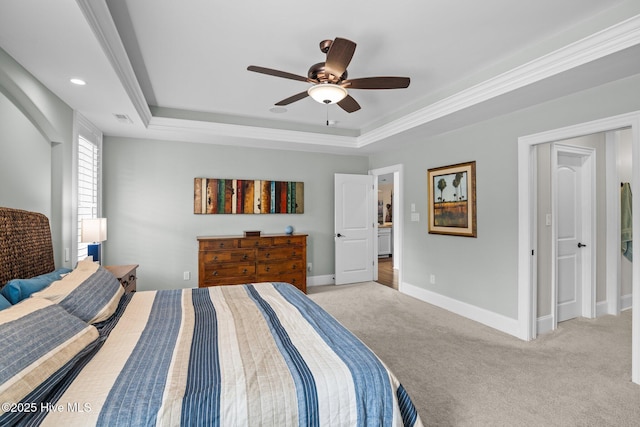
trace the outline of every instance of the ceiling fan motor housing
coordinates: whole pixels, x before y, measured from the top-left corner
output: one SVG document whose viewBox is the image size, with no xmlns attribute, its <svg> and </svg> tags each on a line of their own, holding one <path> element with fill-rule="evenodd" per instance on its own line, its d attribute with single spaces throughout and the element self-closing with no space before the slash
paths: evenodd
<svg viewBox="0 0 640 427">
<path fill-rule="evenodd" d="M 313 65 L 309 68 L 308 73 L 308 77 L 313 80 L 316 80 L 321 82 L 325 82 L 338 83 L 348 78 L 348 74 L 347 70 L 338 78 L 336 80 L 336 76 L 330 75 L 325 74 L 325 62 L 321 62 Z"/>
</svg>

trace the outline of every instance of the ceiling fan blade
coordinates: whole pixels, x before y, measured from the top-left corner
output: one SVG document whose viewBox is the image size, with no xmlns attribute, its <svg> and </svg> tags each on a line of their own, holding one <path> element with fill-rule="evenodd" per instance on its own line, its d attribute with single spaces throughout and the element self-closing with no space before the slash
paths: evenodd
<svg viewBox="0 0 640 427">
<path fill-rule="evenodd" d="M 247 70 L 268 75 L 284 78 L 306 82 L 316 82 L 308 77 L 301 76 L 286 72 L 278 70 L 257 66 L 252 65 L 247 67 Z"/>
<path fill-rule="evenodd" d="M 308 96 L 308 91 L 303 91 L 305 92 L 302 92 L 287 98 L 275 104 L 275 105 L 280 106 L 288 105 L 292 103 L 300 100 Z"/>
<path fill-rule="evenodd" d="M 396 89 L 409 87 L 410 82 L 410 78 L 406 77 L 368 77 L 366 78 L 361 78 L 350 80 L 346 80 L 340 85 L 349 89 Z"/>
<path fill-rule="evenodd" d="M 344 99 L 337 103 L 342 109 L 349 113 L 355 112 L 361 108 L 357 101 L 354 98 L 349 95 L 347 95 Z"/>
<path fill-rule="evenodd" d="M 332 43 L 327 53 L 325 67 L 325 73 L 333 75 L 338 78 L 342 76 L 350 62 L 354 54 L 356 46 L 356 43 L 346 39 L 340 38 L 336 38 Z"/>
</svg>

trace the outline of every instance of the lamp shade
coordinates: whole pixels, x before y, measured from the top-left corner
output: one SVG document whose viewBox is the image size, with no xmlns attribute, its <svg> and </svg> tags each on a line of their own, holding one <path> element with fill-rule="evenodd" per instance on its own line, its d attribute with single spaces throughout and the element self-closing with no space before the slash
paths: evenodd
<svg viewBox="0 0 640 427">
<path fill-rule="evenodd" d="M 107 240 L 107 218 L 93 218 L 91 219 L 83 219 L 81 229 L 81 242 L 85 243 L 100 242 Z"/>
<path fill-rule="evenodd" d="M 339 102 L 347 96 L 348 94 L 347 90 L 344 88 L 335 84 L 329 83 L 319 83 L 309 88 L 307 92 L 313 99 L 320 103 L 329 104 L 333 104 Z"/>
</svg>

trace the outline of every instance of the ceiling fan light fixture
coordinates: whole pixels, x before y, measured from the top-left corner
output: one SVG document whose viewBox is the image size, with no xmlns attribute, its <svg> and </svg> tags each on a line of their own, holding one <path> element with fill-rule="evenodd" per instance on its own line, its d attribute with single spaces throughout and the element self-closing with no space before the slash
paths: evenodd
<svg viewBox="0 0 640 427">
<path fill-rule="evenodd" d="M 344 88 L 335 84 L 329 83 L 319 83 L 309 88 L 307 92 L 313 99 L 320 103 L 325 104 L 334 104 L 344 99 L 348 94 L 347 90 Z"/>
</svg>

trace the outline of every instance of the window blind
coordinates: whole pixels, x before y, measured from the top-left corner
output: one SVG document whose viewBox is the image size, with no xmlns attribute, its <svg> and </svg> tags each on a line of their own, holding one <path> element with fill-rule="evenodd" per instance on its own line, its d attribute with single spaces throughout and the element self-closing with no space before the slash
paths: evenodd
<svg viewBox="0 0 640 427">
<path fill-rule="evenodd" d="M 98 213 L 99 165 L 99 146 L 80 135 L 78 139 L 78 172 L 77 181 L 78 185 L 77 190 L 77 219 L 78 259 L 82 259 L 86 257 L 87 253 L 87 243 L 81 242 L 81 227 L 83 219 L 95 218 L 98 217 Z"/>
</svg>

